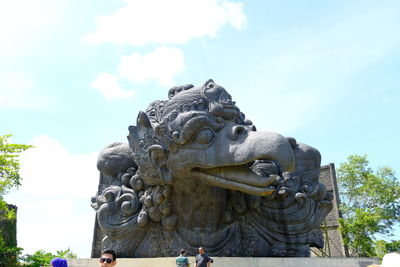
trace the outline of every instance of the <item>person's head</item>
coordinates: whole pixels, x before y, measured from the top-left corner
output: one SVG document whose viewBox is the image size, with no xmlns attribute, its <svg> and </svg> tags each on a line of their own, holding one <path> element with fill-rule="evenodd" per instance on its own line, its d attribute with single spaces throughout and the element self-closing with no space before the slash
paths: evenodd
<svg viewBox="0 0 400 267">
<path fill-rule="evenodd" d="M 397 267 L 399 266 L 400 258 L 400 253 L 392 252 L 385 254 L 382 260 L 382 264 L 380 265 L 368 265 L 368 267 Z"/>
<path fill-rule="evenodd" d="M 382 267 L 394 267 L 399 266 L 400 259 L 400 255 L 399 253 L 395 253 L 391 252 L 393 253 L 388 253 L 384 255 L 382 262 Z"/>
<path fill-rule="evenodd" d="M 102 267 L 111 267 L 116 265 L 117 261 L 116 262 L 117 257 L 116 253 L 114 250 L 108 249 L 102 252 L 99 262 L 99 266 Z"/>
<path fill-rule="evenodd" d="M 185 255 L 186 254 L 186 250 L 185 249 L 181 249 L 180 252 L 181 255 Z"/>
<path fill-rule="evenodd" d="M 201 254 L 201 255 L 205 253 L 205 251 L 204 247 L 199 247 L 198 252 L 199 250 L 199 254 Z"/>
<path fill-rule="evenodd" d="M 50 263 L 51 263 L 53 267 L 68 267 L 67 261 L 65 259 L 59 258 L 55 258 L 53 259 L 52 259 Z"/>
</svg>

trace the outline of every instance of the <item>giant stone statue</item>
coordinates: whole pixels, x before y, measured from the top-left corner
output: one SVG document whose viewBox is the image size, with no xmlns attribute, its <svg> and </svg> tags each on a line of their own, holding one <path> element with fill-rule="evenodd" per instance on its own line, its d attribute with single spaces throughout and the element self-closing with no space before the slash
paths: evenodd
<svg viewBox="0 0 400 267">
<path fill-rule="evenodd" d="M 258 131 L 233 102 L 229 92 L 209 79 L 201 88 L 190 85 L 178 86 L 171 89 L 168 94 L 169 99 L 151 103 L 146 111 L 138 114 L 135 126 L 129 126 L 128 144 L 115 143 L 105 148 L 99 155 L 97 166 L 101 173 L 101 177 L 97 195 L 92 198 L 92 207 L 96 210 L 97 222 L 104 236 L 101 247 L 115 249 L 121 257 L 155 257 L 176 256 L 179 249 L 184 247 L 193 255 L 199 246 L 204 246 L 209 254 L 215 256 L 264 257 L 310 257 L 310 246 L 323 248 L 323 237 L 319 227 L 322 221 L 332 208 L 332 196 L 318 180 L 321 156 L 315 148 L 275 133 Z"/>
</svg>

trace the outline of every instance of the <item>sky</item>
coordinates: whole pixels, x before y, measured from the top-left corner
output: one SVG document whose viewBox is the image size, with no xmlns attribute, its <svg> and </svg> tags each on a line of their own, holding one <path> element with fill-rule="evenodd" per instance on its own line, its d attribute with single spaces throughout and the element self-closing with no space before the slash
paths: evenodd
<svg viewBox="0 0 400 267">
<path fill-rule="evenodd" d="M 262 131 L 270 131 L 293 137 L 299 142 L 311 145 L 321 151 L 323 164 L 335 163 L 336 168 L 352 154 L 367 155 L 373 169 L 389 165 L 400 175 L 399 108 L 400 91 L 400 1 L 340 1 L 304 1 L 164 0 L 35 0 L 0 0 L 0 135 L 12 134 L 11 142 L 35 145 L 21 155 L 22 186 L 5 197 L 6 201 L 18 205 L 18 244 L 27 254 L 42 249 L 52 252 L 69 248 L 81 258 L 90 257 L 95 215 L 89 201 L 96 193 L 99 176 L 95 161 L 100 150 L 112 142 L 127 142 L 128 127 L 135 124 L 137 113 L 144 110 L 151 101 L 167 99 L 168 90 L 173 86 L 191 83 L 198 87 L 211 78 L 227 90 L 243 113 Z"/>
</svg>

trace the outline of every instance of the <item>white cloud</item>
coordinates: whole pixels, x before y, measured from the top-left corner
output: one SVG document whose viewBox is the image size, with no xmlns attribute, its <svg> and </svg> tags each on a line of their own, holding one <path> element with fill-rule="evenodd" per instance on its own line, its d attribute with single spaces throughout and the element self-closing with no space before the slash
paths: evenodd
<svg viewBox="0 0 400 267">
<path fill-rule="evenodd" d="M 23 185 L 20 189 L 20 191 L 33 196 L 38 196 L 42 195 L 51 196 L 67 196 L 76 198 L 88 198 L 90 194 L 90 189 L 94 193 L 98 179 L 98 173 L 96 167 L 97 152 L 87 155 L 71 155 L 60 142 L 45 135 L 34 138 L 32 143 L 34 147 L 22 153 L 20 158 L 21 166 L 21 175 L 23 178 Z"/>
<path fill-rule="evenodd" d="M 33 1 L 27 0 L 19 0 L 17 1 L 0 1 L 0 36 L 3 37 L 0 43 L 0 56 L 4 55 L 5 56 L 13 57 L 28 53 L 35 53 L 39 49 L 43 49 L 44 47 L 43 43 L 48 40 L 53 32 L 55 32 L 59 24 L 61 15 L 67 5 L 67 1 L 61 0 L 62 1 L 42 0 Z"/>
<path fill-rule="evenodd" d="M 81 257 L 89 257 L 90 253 L 95 213 L 90 206 L 90 197 L 96 194 L 99 177 L 99 173 L 96 168 L 97 152 L 85 155 L 71 155 L 60 142 L 44 135 L 36 138 L 31 142 L 35 147 L 23 152 L 20 158 L 21 168 L 20 172 L 23 179 L 21 188 L 7 195 L 7 202 L 18 205 L 18 245 L 24 248 L 24 253 L 32 253 L 40 249 L 53 252 L 69 248 Z"/>
<path fill-rule="evenodd" d="M 247 19 L 242 11 L 243 3 L 230 2 L 226 0 L 150 0 L 146 1 L 134 0 L 123 0 L 127 4 L 111 14 L 97 17 L 97 26 L 93 33 L 84 36 L 84 40 L 94 44 L 107 42 L 140 46 L 151 44 L 182 44 L 194 38 L 208 37 L 212 38 L 216 36 L 219 29 L 228 23 L 237 29 L 241 29 Z M 102 72 L 91 85 L 103 94 L 107 99 L 122 98 L 133 95 L 132 91 L 127 92 L 121 89 L 119 84 L 121 77 L 136 83 L 144 83 L 152 79 L 156 80 L 161 86 L 174 86 L 173 76 L 185 69 L 184 57 L 182 52 L 179 48 L 161 46 L 149 53 L 144 55 L 137 53 L 122 56 L 120 62 L 117 75 Z"/>
<path fill-rule="evenodd" d="M 162 46 L 149 53 L 142 55 L 136 52 L 130 55 L 123 55 L 121 58 L 117 75 L 103 72 L 99 74 L 91 86 L 101 93 L 106 99 L 116 99 L 133 97 L 135 92 L 132 90 L 123 90 L 120 86 L 119 81 L 123 78 L 135 83 L 145 83 L 152 79 L 156 80 L 161 86 L 171 86 L 175 84 L 173 77 L 185 69 L 184 57 L 182 52 L 180 49 L 173 47 L 166 47 Z"/>
<path fill-rule="evenodd" d="M 93 237 L 93 232 L 95 213 L 87 203 L 80 203 L 69 198 L 63 198 L 47 197 L 43 196 L 24 200 L 23 194 L 16 194 L 19 196 L 18 209 L 17 233 L 18 237 L 18 246 L 25 248 L 22 254 L 31 254 L 38 250 L 42 249 L 48 252 L 53 252 L 69 248 L 80 257 L 89 258 L 91 249 L 91 241 Z"/>
<path fill-rule="evenodd" d="M 184 43 L 193 38 L 197 38 L 206 36 L 215 37 L 219 29 L 226 24 L 230 24 L 238 30 L 244 25 L 246 18 L 242 11 L 243 3 L 230 2 L 225 0 L 172 0 L 168 1 L 160 0 L 149 0 L 145 1 L 137 0 L 125 0 L 126 5 L 111 14 L 97 17 L 97 27 L 94 32 L 85 36 L 85 40 L 94 44 L 99 44 L 105 42 L 112 42 L 122 44 L 131 44 L 137 46 L 141 46 L 152 43 L 167 44 L 179 44 Z"/>
<path fill-rule="evenodd" d="M 115 99 L 128 98 L 134 96 L 135 92 L 134 90 L 125 90 L 120 87 L 117 76 L 112 74 L 103 72 L 99 74 L 96 78 L 94 82 L 92 82 L 91 86 L 101 93 L 106 99 Z"/>
<path fill-rule="evenodd" d="M 1 83 L 0 88 L 0 108 L 40 108 L 49 105 L 50 100 L 48 95 L 44 94 L 39 88 L 38 90 L 33 77 L 29 74 L 21 71 L 15 70 L 17 71 L 10 71 L 0 72 L 0 79 Z"/>
<path fill-rule="evenodd" d="M 156 79 L 161 86 L 170 86 L 174 84 L 173 77 L 176 74 L 184 70 L 185 66 L 183 54 L 179 48 L 159 47 L 154 50 L 154 51 L 144 55 L 138 53 L 134 53 L 129 56 L 122 56 L 118 70 L 119 75 L 132 81 L 138 83 L 143 83 L 152 78 Z"/>
<path fill-rule="evenodd" d="M 40 0 L 34 1 L 26 0 L 6 1 L 0 0 L 0 34 L 1 38 L 0 45 L 0 108 L 40 108 L 48 106 L 52 101 L 42 88 L 38 88 L 37 82 L 38 78 L 29 70 L 29 63 L 24 67 L 25 63 L 30 61 L 32 55 L 38 55 L 44 52 L 48 52 L 50 44 L 54 38 L 54 34 L 58 32 L 67 4 L 67 0 L 54 1 L 50 0 Z M 34 62 L 31 66 L 38 66 L 38 62 Z"/>
</svg>

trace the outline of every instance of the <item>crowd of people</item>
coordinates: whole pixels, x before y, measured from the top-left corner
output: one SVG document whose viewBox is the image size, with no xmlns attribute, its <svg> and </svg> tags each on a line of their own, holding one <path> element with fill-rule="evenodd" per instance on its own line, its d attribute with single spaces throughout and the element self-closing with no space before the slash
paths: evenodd
<svg viewBox="0 0 400 267">
<path fill-rule="evenodd" d="M 99 260 L 99 267 L 111 267 L 116 266 L 117 262 L 117 253 L 113 250 L 109 249 L 103 251 Z M 210 267 L 210 264 L 213 263 L 213 259 L 208 256 L 205 252 L 204 247 L 199 247 L 199 252 L 196 256 L 194 267 Z M 181 248 L 180 255 L 176 259 L 176 267 L 190 267 L 190 262 L 186 254 L 186 250 Z M 52 267 L 69 267 L 66 259 L 59 258 L 55 258 L 51 260 Z"/>
<path fill-rule="evenodd" d="M 99 267 L 112 267 L 116 266 L 117 262 L 117 253 L 113 250 L 109 249 L 102 252 L 99 261 Z M 384 256 L 381 265 L 370 265 L 367 267 L 400 267 L 400 253 L 389 253 Z M 196 255 L 195 260 L 194 267 L 210 267 L 214 260 L 206 254 L 204 247 L 199 247 L 198 252 L 200 252 Z M 176 259 L 176 267 L 190 267 L 190 261 L 186 254 L 186 250 L 181 248 L 180 254 Z M 67 260 L 60 258 L 55 258 L 51 260 L 52 267 L 68 267 Z"/>
<path fill-rule="evenodd" d="M 199 254 L 196 255 L 194 267 L 210 267 L 210 264 L 213 263 L 213 259 L 208 256 L 205 252 L 205 251 L 204 247 L 199 247 L 198 252 L 199 250 Z M 181 249 L 180 254 L 176 259 L 176 267 L 190 267 L 190 262 L 188 258 L 186 256 L 186 251 L 185 249 Z"/>
<path fill-rule="evenodd" d="M 104 250 L 101 254 L 101 256 L 99 260 L 99 267 L 111 267 L 116 266 L 117 262 L 117 255 L 115 251 L 110 249 L 106 250 Z M 60 258 L 55 258 L 51 260 L 51 263 L 53 267 L 68 267 L 68 265 L 67 260 Z"/>
</svg>

